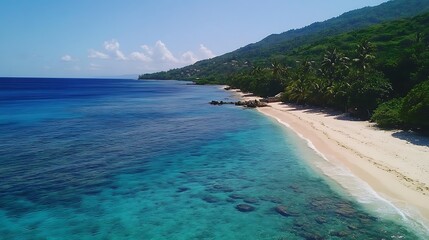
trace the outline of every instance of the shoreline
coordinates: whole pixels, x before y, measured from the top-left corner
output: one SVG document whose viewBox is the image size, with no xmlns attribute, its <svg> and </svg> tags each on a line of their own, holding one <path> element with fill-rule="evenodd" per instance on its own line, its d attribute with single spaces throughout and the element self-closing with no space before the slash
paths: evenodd
<svg viewBox="0 0 429 240">
<path fill-rule="evenodd" d="M 429 234 L 429 139 L 415 134 L 398 131 L 388 131 L 376 128 L 367 121 L 357 121 L 341 113 L 316 107 L 306 108 L 296 105 L 280 103 L 269 103 L 267 107 L 256 109 L 262 114 L 275 120 L 280 124 L 290 129 L 301 138 L 308 142 L 309 147 L 335 166 L 343 167 L 360 180 L 366 183 L 379 197 L 388 202 L 418 224 Z M 232 90 L 234 95 L 245 100 L 258 99 L 254 96 L 250 98 L 241 92 Z M 336 181 L 333 176 L 327 176 Z"/>
<path fill-rule="evenodd" d="M 258 108 L 259 112 L 267 116 L 276 120 L 281 124 L 291 129 L 302 138 L 308 141 L 314 146 L 314 150 L 318 152 L 334 165 L 339 165 L 344 167 L 354 175 L 368 184 L 376 193 L 385 198 L 411 218 L 419 222 L 428 230 L 429 222 L 429 198 L 428 191 L 417 191 L 421 184 L 420 180 L 416 175 L 421 169 L 413 166 L 403 170 L 397 169 L 398 161 L 402 160 L 399 156 L 388 163 L 379 160 L 376 155 L 384 155 L 377 152 L 372 149 L 365 150 L 373 139 L 369 138 L 366 142 L 361 142 L 361 145 L 356 147 L 350 146 L 353 141 L 345 143 L 348 136 L 345 137 L 341 134 L 351 134 L 344 131 L 348 129 L 337 125 L 341 121 L 349 125 L 356 125 L 360 128 L 375 132 L 378 131 L 384 137 L 394 138 L 388 132 L 380 130 L 371 129 L 368 122 L 352 121 L 348 123 L 330 116 L 331 124 L 319 119 L 322 118 L 328 118 L 325 114 L 309 113 L 305 113 L 310 109 L 298 110 L 292 110 L 294 107 L 277 103 L 272 103 L 266 108 Z M 316 115 L 320 115 L 314 120 L 308 120 Z M 410 151 L 398 149 L 406 154 Z"/>
</svg>

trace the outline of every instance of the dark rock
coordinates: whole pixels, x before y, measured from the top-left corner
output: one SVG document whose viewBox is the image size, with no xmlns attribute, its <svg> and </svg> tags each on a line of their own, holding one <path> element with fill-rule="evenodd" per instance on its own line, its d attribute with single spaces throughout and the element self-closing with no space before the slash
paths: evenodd
<svg viewBox="0 0 429 240">
<path fill-rule="evenodd" d="M 317 199 L 313 199 L 310 203 L 310 207 L 315 210 L 320 211 L 321 211 L 333 208 L 336 206 L 333 204 L 332 200 L 331 200 L 327 198 L 319 198 Z"/>
<path fill-rule="evenodd" d="M 350 235 L 350 233 L 346 231 L 334 231 L 329 234 L 332 236 L 340 237 L 341 238 L 346 237 Z"/>
<path fill-rule="evenodd" d="M 190 190 L 190 188 L 186 187 L 180 187 L 175 191 L 179 193 L 184 192 Z"/>
<path fill-rule="evenodd" d="M 218 101 L 211 101 L 210 104 L 212 105 L 216 105 L 231 104 L 236 104 L 234 102 L 230 102 Z"/>
<path fill-rule="evenodd" d="M 246 197 L 244 195 L 238 194 L 230 194 L 229 197 L 233 199 L 243 199 Z"/>
<path fill-rule="evenodd" d="M 349 205 L 344 205 L 340 207 L 335 210 L 335 214 L 336 213 L 344 217 L 351 218 L 353 218 L 356 213 L 356 211 Z"/>
<path fill-rule="evenodd" d="M 255 210 L 255 207 L 252 206 L 247 204 L 239 204 L 235 207 L 238 211 L 243 212 L 250 212 Z"/>
<path fill-rule="evenodd" d="M 359 214 L 358 219 L 359 217 L 360 222 L 366 224 L 370 224 L 372 222 L 376 221 L 376 218 L 374 217 L 362 214 Z"/>
<path fill-rule="evenodd" d="M 268 104 L 264 102 L 262 102 L 258 100 L 249 100 L 247 101 L 241 101 L 235 102 L 235 105 L 240 106 L 248 107 L 249 108 L 264 107 L 268 106 Z"/>
<path fill-rule="evenodd" d="M 323 240 L 326 238 L 321 235 L 317 233 L 307 232 L 303 232 L 305 233 L 299 234 L 307 240 Z"/>
<path fill-rule="evenodd" d="M 220 199 L 216 197 L 212 196 L 208 195 L 210 196 L 205 196 L 201 199 L 204 201 L 210 203 L 216 203 L 220 201 Z"/>
<path fill-rule="evenodd" d="M 296 193 L 303 193 L 303 191 L 298 187 L 300 186 L 295 185 L 291 185 L 287 187 L 291 189 Z"/>
<path fill-rule="evenodd" d="M 301 219 L 297 219 L 293 222 L 295 223 L 293 224 L 295 228 L 307 228 L 309 226 L 309 222 L 307 220 Z"/>
<path fill-rule="evenodd" d="M 227 186 L 223 185 L 215 184 L 217 185 L 214 185 L 212 186 L 210 191 L 213 192 L 231 192 L 235 191 L 231 188 Z"/>
<path fill-rule="evenodd" d="M 348 225 L 348 227 L 347 225 L 348 229 L 353 230 L 357 230 L 358 228 L 356 226 L 352 225 Z"/>
<path fill-rule="evenodd" d="M 283 216 L 287 216 L 285 217 L 291 216 L 295 216 L 299 215 L 297 213 L 291 212 L 287 210 L 287 207 L 280 205 L 274 208 L 275 211 Z"/>
<path fill-rule="evenodd" d="M 320 224 L 323 224 L 327 222 L 326 218 L 322 216 L 319 216 L 315 218 L 315 221 Z"/>
</svg>

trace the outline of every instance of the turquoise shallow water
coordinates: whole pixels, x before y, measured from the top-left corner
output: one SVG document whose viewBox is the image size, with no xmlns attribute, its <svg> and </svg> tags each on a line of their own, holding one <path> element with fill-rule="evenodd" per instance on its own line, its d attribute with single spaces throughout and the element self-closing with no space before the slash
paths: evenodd
<svg viewBox="0 0 429 240">
<path fill-rule="evenodd" d="M 77 79 L 0 79 L 0 101 L 3 111 L 0 120 L 0 239 L 418 239 L 421 234 L 413 232 L 406 223 L 394 219 L 389 220 L 368 210 L 308 163 L 320 158 L 287 130 L 255 111 L 229 106 L 216 107 L 206 104 L 211 100 L 231 99 L 230 94 L 212 86 L 196 86 L 174 81 L 149 81 Z M 255 208 L 249 212 L 242 212 L 236 209 L 242 203 Z M 274 209 L 282 205 L 288 213 L 283 216 Z"/>
</svg>

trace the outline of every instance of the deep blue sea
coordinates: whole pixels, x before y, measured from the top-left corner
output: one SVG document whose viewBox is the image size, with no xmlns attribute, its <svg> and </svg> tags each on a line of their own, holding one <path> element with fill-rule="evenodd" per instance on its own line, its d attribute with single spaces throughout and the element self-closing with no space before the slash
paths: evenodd
<svg viewBox="0 0 429 240">
<path fill-rule="evenodd" d="M 386 203 L 373 203 L 361 193 L 361 199 L 346 192 L 342 186 L 326 177 L 322 170 L 325 161 L 290 131 L 255 111 L 230 105 L 212 106 L 207 103 L 212 100 L 232 100 L 234 96 L 216 86 L 198 86 L 178 81 L 152 81 L 93 79 L 0 78 L 0 239 L 242 239 L 423 239 L 422 235 L 398 214 L 381 214 L 390 211 Z M 274 209 L 279 206 L 284 210 L 284 216 Z M 238 211 L 238 206 L 251 211 L 246 212 Z"/>
</svg>

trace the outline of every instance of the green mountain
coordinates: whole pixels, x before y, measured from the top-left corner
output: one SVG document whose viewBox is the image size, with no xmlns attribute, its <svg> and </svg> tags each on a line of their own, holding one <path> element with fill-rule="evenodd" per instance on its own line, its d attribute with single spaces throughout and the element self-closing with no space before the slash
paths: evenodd
<svg viewBox="0 0 429 240">
<path fill-rule="evenodd" d="M 267 37 L 259 42 L 248 45 L 235 51 L 211 59 L 200 61 L 192 65 L 183 68 L 157 73 L 140 75 L 138 79 L 169 79 L 192 80 L 202 83 L 226 83 L 232 74 L 251 69 L 254 66 L 268 67 L 272 62 L 283 62 L 288 65 L 285 55 L 297 54 L 301 48 L 336 35 L 368 27 L 378 23 L 410 17 L 429 11 L 429 0 L 393 0 L 374 7 L 367 7 L 349 12 L 335 18 L 322 22 L 315 23 L 301 29 L 292 30 L 279 34 L 274 34 Z"/>
<path fill-rule="evenodd" d="M 255 67 L 250 70 L 243 70 L 230 76 L 227 82 L 230 86 L 262 96 L 273 96 L 283 91 L 283 101 L 303 104 L 307 104 L 333 108 L 347 112 L 364 119 L 370 118 L 383 127 L 400 127 L 406 129 L 413 129 L 429 134 L 429 74 L 429 12 L 412 18 L 384 22 L 362 29 L 323 38 L 296 48 L 282 55 L 280 61 L 274 62 L 267 67 Z"/>
</svg>

